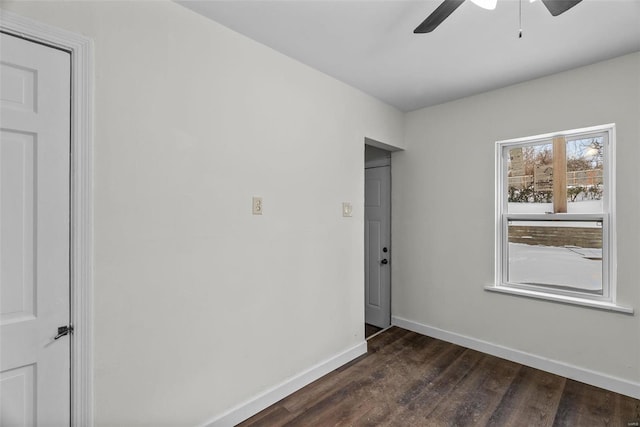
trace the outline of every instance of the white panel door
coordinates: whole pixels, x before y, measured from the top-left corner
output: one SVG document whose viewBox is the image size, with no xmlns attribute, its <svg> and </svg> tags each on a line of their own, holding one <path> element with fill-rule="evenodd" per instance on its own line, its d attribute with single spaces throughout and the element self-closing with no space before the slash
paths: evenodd
<svg viewBox="0 0 640 427">
<path fill-rule="evenodd" d="M 0 47 L 0 336 L 0 426 L 69 426 L 70 419 L 70 335 L 54 340 L 59 326 L 69 325 L 69 263 L 70 87 L 70 53 L 1 33 Z"/>
<path fill-rule="evenodd" d="M 390 246 L 391 188 L 390 183 L 391 179 L 389 166 L 365 169 L 365 323 L 384 328 L 390 325 L 391 274 L 390 263 L 391 259 Z"/>
</svg>

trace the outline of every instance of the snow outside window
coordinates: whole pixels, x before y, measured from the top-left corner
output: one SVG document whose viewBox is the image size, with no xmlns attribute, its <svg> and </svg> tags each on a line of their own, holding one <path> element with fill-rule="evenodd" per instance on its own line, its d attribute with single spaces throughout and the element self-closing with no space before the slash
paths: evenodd
<svg viewBox="0 0 640 427">
<path fill-rule="evenodd" d="M 602 126 L 497 142 L 497 188 L 496 288 L 503 288 L 529 295 L 614 303 L 614 234 L 613 214 L 614 198 L 613 167 L 614 125 Z"/>
</svg>

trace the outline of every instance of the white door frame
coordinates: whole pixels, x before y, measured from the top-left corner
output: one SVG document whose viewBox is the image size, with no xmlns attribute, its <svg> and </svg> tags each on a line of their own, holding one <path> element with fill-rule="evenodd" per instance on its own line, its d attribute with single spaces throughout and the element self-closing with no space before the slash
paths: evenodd
<svg viewBox="0 0 640 427">
<path fill-rule="evenodd" d="M 93 426 L 93 420 L 93 158 L 93 103 L 93 47 L 91 39 L 35 21 L 7 11 L 0 8 L 0 30 L 27 39 L 63 49 L 71 52 L 71 184 L 70 229 L 71 233 L 70 248 L 70 282 L 71 309 L 70 318 L 74 331 L 71 347 L 71 421 L 73 426 Z"/>
</svg>

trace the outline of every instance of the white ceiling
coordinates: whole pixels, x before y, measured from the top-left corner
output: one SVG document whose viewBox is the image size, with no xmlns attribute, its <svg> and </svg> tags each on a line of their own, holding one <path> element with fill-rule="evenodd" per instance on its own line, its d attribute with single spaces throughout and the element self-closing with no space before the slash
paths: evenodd
<svg viewBox="0 0 640 427">
<path fill-rule="evenodd" d="M 440 4 L 442 0 L 333 0 L 310 0 L 179 1 L 179 2 L 179 3 L 234 30 L 340 80 L 404 111 L 409 111 L 566 70 L 640 50 L 640 0 L 585 0 L 560 16 L 552 17 L 540 0 L 522 0 L 522 19 L 523 37 L 519 39 L 519 2 L 515 0 L 499 0 L 496 10 L 488 11 L 467 0 L 431 34 L 413 34 L 413 30 Z"/>
</svg>

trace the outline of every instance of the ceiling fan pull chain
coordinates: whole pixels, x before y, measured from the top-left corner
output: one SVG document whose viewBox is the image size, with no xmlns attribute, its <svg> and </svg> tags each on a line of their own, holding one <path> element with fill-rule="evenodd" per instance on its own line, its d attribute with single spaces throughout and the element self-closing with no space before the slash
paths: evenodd
<svg viewBox="0 0 640 427">
<path fill-rule="evenodd" d="M 522 0 L 519 0 L 519 38 L 522 38 Z"/>
</svg>

